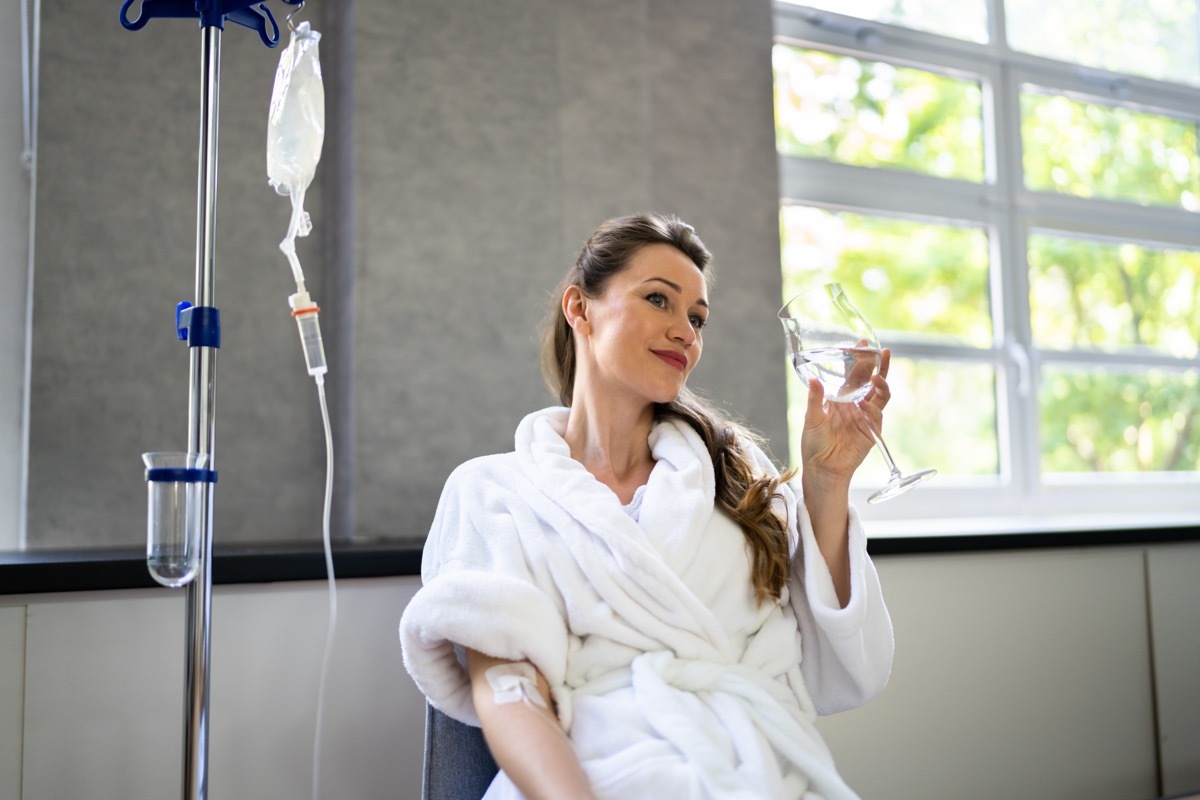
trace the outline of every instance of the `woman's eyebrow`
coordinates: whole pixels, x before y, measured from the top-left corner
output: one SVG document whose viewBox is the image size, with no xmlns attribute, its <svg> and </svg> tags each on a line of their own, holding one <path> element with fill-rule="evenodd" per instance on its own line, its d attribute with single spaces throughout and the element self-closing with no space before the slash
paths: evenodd
<svg viewBox="0 0 1200 800">
<path fill-rule="evenodd" d="M 647 283 L 657 281 L 665 284 L 674 290 L 678 294 L 682 294 L 682 287 L 679 285 L 671 281 L 661 277 L 651 277 L 643 281 L 643 283 Z M 695 303 L 708 309 L 708 304 L 706 300 L 700 297 Z"/>
</svg>

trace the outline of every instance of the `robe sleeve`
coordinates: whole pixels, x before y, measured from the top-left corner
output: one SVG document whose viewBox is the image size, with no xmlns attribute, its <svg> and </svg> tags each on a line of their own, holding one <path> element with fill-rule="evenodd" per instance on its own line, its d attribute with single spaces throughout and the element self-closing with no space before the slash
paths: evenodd
<svg viewBox="0 0 1200 800">
<path fill-rule="evenodd" d="M 569 699 L 564 687 L 568 639 L 562 608 L 537 582 L 525 556 L 512 491 L 491 477 L 487 461 L 478 459 L 459 468 L 447 480 L 422 557 L 422 586 L 401 615 L 400 634 L 405 668 L 432 705 L 457 720 L 477 727 L 480 723 L 472 702 L 470 680 L 460 656 L 460 648 L 469 648 L 500 659 L 531 662 L 546 677 L 561 717 L 569 714 Z"/>
<path fill-rule="evenodd" d="M 849 507 L 850 601 L 844 609 L 840 605 L 828 566 L 818 546 L 797 478 L 779 486 L 780 499 L 785 509 L 794 546 L 787 597 L 798 623 L 801 639 L 801 672 L 818 714 L 828 715 L 860 706 L 882 691 L 890 675 L 894 649 L 892 625 L 876 570 L 866 551 L 866 535 L 856 508 Z M 779 474 L 770 458 L 759 448 L 750 444 L 749 451 L 759 468 L 772 475 Z"/>
<path fill-rule="evenodd" d="M 840 605 L 829 569 L 818 547 L 804 503 L 797 501 L 795 508 L 799 531 L 799 542 L 793 561 L 789 598 L 801 632 L 801 670 L 818 714 L 831 714 L 860 706 L 882 691 L 890 674 L 894 649 L 893 631 L 877 572 L 866 551 L 866 538 L 857 511 L 849 508 L 850 600 L 844 609 Z"/>
</svg>

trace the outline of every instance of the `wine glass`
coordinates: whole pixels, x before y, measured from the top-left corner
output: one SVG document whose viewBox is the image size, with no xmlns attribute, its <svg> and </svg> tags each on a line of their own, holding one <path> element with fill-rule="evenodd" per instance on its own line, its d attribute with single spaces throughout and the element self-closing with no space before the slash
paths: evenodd
<svg viewBox="0 0 1200 800">
<path fill-rule="evenodd" d="M 888 483 L 868 498 L 870 503 L 878 503 L 895 497 L 934 476 L 937 470 L 928 469 L 906 475 L 900 471 L 881 436 L 860 404 L 870 391 L 872 378 L 880 371 L 881 347 L 873 327 L 851 301 L 840 283 L 828 283 L 813 288 L 796 296 L 783 306 L 778 315 L 785 329 L 792 365 L 806 386 L 814 378 L 821 382 L 827 401 L 853 404 L 862 413 L 871 436 L 891 472 Z"/>
</svg>

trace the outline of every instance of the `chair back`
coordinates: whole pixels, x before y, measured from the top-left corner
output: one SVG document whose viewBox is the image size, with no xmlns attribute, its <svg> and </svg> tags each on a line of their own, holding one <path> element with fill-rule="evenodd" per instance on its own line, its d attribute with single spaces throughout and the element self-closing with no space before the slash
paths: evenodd
<svg viewBox="0 0 1200 800">
<path fill-rule="evenodd" d="M 499 769 L 488 748 L 481 729 L 457 721 L 426 703 L 425 746 L 423 772 L 422 800 L 480 800 L 488 788 Z"/>
</svg>

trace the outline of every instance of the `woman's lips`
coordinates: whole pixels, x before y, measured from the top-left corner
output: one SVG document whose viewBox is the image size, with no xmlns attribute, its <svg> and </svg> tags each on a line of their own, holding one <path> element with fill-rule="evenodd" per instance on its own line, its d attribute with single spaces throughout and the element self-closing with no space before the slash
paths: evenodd
<svg viewBox="0 0 1200 800">
<path fill-rule="evenodd" d="M 686 355 L 670 350 L 652 350 L 651 352 L 670 365 L 680 371 L 686 370 L 688 359 Z"/>
</svg>

